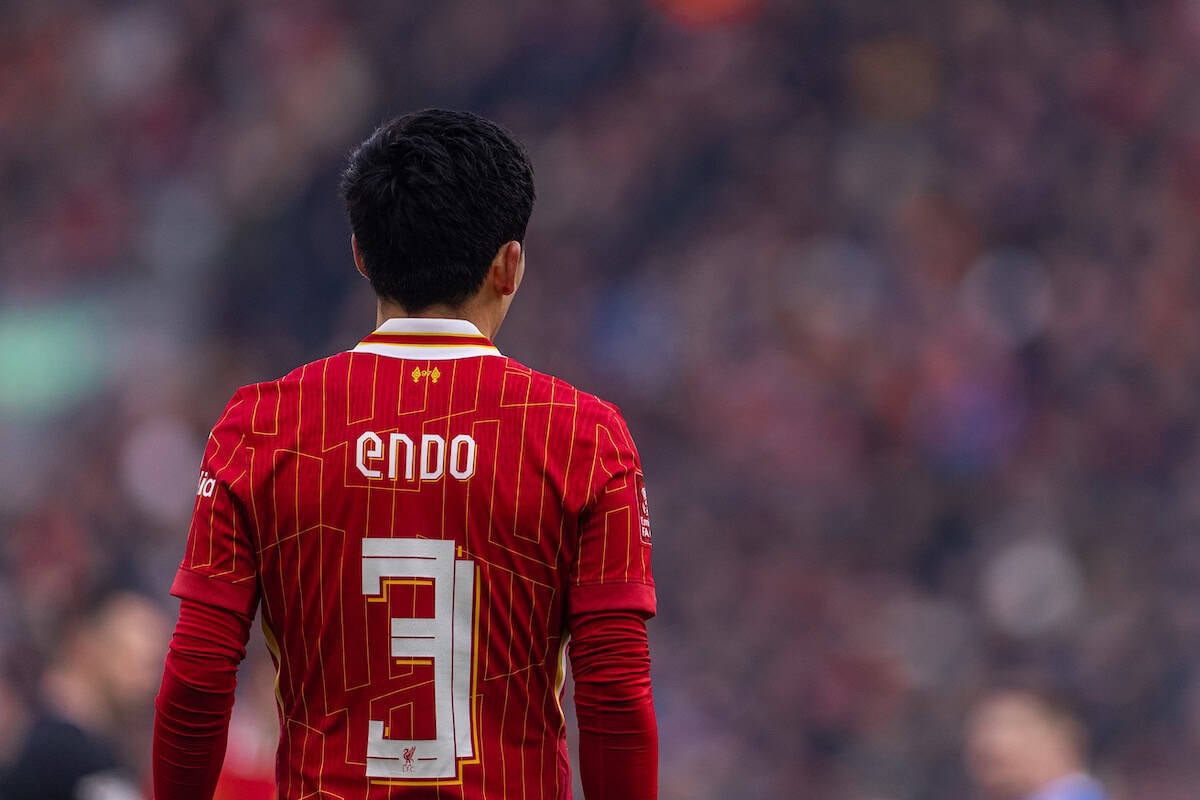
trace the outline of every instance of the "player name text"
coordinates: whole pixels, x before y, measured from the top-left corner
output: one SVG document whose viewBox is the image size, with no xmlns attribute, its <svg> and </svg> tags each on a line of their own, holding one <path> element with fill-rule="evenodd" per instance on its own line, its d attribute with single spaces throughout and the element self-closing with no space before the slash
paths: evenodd
<svg viewBox="0 0 1200 800">
<path fill-rule="evenodd" d="M 436 434 L 422 434 L 418 446 L 411 436 L 401 433 L 389 433 L 382 436 L 372 431 L 367 431 L 358 437 L 356 445 L 356 465 L 359 472 L 368 479 L 382 479 L 386 473 L 387 479 L 397 480 L 403 472 L 404 480 L 435 480 L 443 478 L 447 471 L 456 480 L 467 480 L 475 474 L 477 445 L 469 434 L 455 435 L 448 444 L 443 436 Z"/>
</svg>

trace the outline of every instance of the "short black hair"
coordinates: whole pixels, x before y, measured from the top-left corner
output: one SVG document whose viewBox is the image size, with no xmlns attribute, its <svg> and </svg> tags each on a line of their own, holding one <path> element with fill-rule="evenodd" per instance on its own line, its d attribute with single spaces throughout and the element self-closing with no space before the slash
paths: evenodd
<svg viewBox="0 0 1200 800">
<path fill-rule="evenodd" d="M 523 242 L 535 197 L 532 168 L 526 150 L 511 134 L 492 122 L 468 112 L 431 109 L 403 115 L 384 124 L 353 151 L 341 179 L 341 191 L 365 270 L 376 294 L 414 313 L 439 304 L 459 307 L 478 290 L 499 248 L 509 241 Z"/>
</svg>

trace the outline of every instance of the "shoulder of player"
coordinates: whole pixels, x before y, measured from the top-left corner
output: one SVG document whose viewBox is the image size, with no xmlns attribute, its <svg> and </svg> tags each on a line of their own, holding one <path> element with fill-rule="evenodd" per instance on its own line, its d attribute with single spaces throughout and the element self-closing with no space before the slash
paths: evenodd
<svg viewBox="0 0 1200 800">
<path fill-rule="evenodd" d="M 626 430 L 627 426 L 617 405 L 581 389 L 559 377 L 532 369 L 508 357 L 507 369 L 530 375 L 532 394 L 546 398 L 552 398 L 556 401 L 572 404 L 576 407 L 575 425 L 578 433 L 584 433 L 587 428 L 595 429 Z"/>
<path fill-rule="evenodd" d="M 350 354 L 343 352 L 299 366 L 279 378 L 243 385 L 236 390 L 215 427 L 228 427 L 250 434 L 265 428 L 263 423 L 278 419 L 281 413 L 287 413 L 297 404 L 305 389 L 315 381 L 323 382 L 327 366 L 336 360 L 346 360 Z M 275 429 L 275 424 L 265 425 L 266 429 Z"/>
</svg>

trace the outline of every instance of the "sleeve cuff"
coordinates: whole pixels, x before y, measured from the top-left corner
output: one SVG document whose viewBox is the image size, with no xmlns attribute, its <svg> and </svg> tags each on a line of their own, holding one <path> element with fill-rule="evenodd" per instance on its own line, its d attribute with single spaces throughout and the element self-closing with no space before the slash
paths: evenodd
<svg viewBox="0 0 1200 800">
<path fill-rule="evenodd" d="M 655 615 L 657 607 L 655 587 L 651 584 L 633 583 L 608 583 L 570 586 L 568 596 L 568 616 L 574 616 L 580 614 L 599 613 L 610 611 L 634 611 L 640 613 L 647 619 Z"/>
<path fill-rule="evenodd" d="M 234 583 L 209 576 L 181 567 L 178 571 L 170 590 L 171 594 L 179 598 L 192 600 L 221 608 L 248 617 L 253 617 L 257 604 L 258 598 L 257 586 L 252 582 Z"/>
</svg>

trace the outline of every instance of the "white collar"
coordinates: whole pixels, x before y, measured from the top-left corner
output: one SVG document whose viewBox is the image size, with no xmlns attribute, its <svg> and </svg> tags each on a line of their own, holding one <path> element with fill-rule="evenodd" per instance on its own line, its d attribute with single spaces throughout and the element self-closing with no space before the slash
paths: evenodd
<svg viewBox="0 0 1200 800">
<path fill-rule="evenodd" d="M 422 360 L 445 360 L 483 356 L 501 356 L 500 350 L 469 321 L 461 319 L 426 318 L 389 318 L 374 332 L 363 339 L 352 351 L 403 359 Z"/>
</svg>

